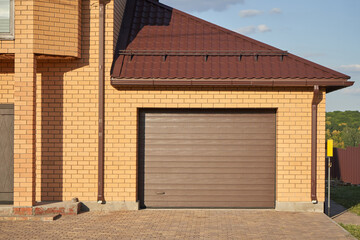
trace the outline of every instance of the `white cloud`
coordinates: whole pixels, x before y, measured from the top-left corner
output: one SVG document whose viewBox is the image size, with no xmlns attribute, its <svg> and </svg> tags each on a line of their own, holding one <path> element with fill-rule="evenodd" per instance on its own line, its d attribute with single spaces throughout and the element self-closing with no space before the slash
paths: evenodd
<svg viewBox="0 0 360 240">
<path fill-rule="evenodd" d="M 350 88 L 348 88 L 341 90 L 341 93 L 345 94 L 356 95 L 360 94 L 360 88 L 348 87 Z"/>
<path fill-rule="evenodd" d="M 257 28 L 255 27 L 257 26 L 248 26 L 240 28 L 236 31 L 241 34 L 248 35 L 256 33 Z"/>
<path fill-rule="evenodd" d="M 348 71 L 359 72 L 360 72 L 360 64 L 353 64 L 349 65 L 342 65 L 341 64 L 340 69 Z"/>
<path fill-rule="evenodd" d="M 273 14 L 281 14 L 282 12 L 283 11 L 279 8 L 275 8 L 271 9 L 270 13 Z"/>
<path fill-rule="evenodd" d="M 236 31 L 241 34 L 248 35 L 260 32 L 261 33 L 268 32 L 272 31 L 271 30 L 267 25 L 263 24 L 256 26 L 248 26 L 240 28 L 237 30 Z"/>
<path fill-rule="evenodd" d="M 259 32 L 270 32 L 271 30 L 267 25 L 263 24 L 260 25 L 259 24 L 257 28 Z"/>
<path fill-rule="evenodd" d="M 249 9 L 247 10 L 241 10 L 239 14 L 241 18 L 251 17 L 255 16 L 260 15 L 264 12 L 259 10 L 253 9 Z"/>
<path fill-rule="evenodd" d="M 196 11 L 201 12 L 209 10 L 221 11 L 225 10 L 232 5 L 239 4 L 243 4 L 245 0 L 160 0 L 161 3 L 165 4 L 183 11 L 187 11 L 189 12 Z"/>
</svg>

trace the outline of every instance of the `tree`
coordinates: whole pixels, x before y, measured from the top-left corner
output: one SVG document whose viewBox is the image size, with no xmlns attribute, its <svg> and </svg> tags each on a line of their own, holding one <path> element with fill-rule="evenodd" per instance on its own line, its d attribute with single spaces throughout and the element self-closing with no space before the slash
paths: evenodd
<svg viewBox="0 0 360 240">
<path fill-rule="evenodd" d="M 360 143 L 360 111 L 347 111 L 343 112 L 337 111 L 333 111 L 335 112 L 330 112 L 326 113 L 326 139 L 334 139 L 334 147 L 340 148 L 344 148 L 350 146 L 358 146 Z"/>
<path fill-rule="evenodd" d="M 360 132 L 359 130 L 355 128 L 345 127 L 343 131 L 341 133 L 341 138 L 343 139 L 345 147 L 346 146 L 350 146 L 355 147 L 359 145 L 360 143 Z"/>
<path fill-rule="evenodd" d="M 326 140 L 331 139 L 334 141 L 334 147 L 337 148 L 345 148 L 345 145 L 343 140 L 341 136 L 341 132 L 336 130 L 335 129 L 332 133 L 328 128 L 326 131 Z"/>
</svg>

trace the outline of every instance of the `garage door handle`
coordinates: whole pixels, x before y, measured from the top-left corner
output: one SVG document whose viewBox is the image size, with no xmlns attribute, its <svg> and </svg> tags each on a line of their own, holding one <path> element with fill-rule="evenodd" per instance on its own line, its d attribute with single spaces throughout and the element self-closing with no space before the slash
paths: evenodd
<svg viewBox="0 0 360 240">
<path fill-rule="evenodd" d="M 165 195 L 165 192 L 156 192 L 157 195 Z"/>
</svg>

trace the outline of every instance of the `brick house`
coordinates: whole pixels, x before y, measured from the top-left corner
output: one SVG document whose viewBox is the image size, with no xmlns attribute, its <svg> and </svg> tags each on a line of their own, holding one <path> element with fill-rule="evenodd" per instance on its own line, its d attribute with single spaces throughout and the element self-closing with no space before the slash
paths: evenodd
<svg viewBox="0 0 360 240">
<path fill-rule="evenodd" d="M 13 202 L 15 208 L 30 208 L 39 202 L 68 201 L 75 197 L 91 208 L 110 206 L 117 209 L 137 209 L 141 207 L 190 207 L 273 208 L 278 210 L 323 211 L 324 191 L 325 97 L 326 93 L 352 85 L 347 76 L 270 46 L 204 21 L 153 0 L 114 0 L 110 1 L 86 0 L 79 1 L 9 0 L 9 22 L 0 34 L 0 146 L 1 174 L 4 179 L 0 185 L 0 202 Z"/>
</svg>

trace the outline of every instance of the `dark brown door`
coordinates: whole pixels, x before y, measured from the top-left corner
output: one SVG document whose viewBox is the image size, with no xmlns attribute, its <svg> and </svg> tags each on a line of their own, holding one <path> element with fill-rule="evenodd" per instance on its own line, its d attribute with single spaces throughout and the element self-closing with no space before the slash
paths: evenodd
<svg viewBox="0 0 360 240">
<path fill-rule="evenodd" d="M 275 127 L 276 123 L 275 110 L 244 110 L 232 111 L 228 110 L 208 111 L 204 110 L 188 111 L 175 111 L 145 110 L 140 112 L 139 137 L 139 197 L 142 207 L 193 207 L 246 208 L 275 208 Z"/>
<path fill-rule="evenodd" d="M 0 203 L 9 203 L 13 202 L 14 173 L 13 166 L 14 165 L 13 160 L 14 134 L 14 114 L 13 105 L 4 104 L 0 104 Z"/>
</svg>

